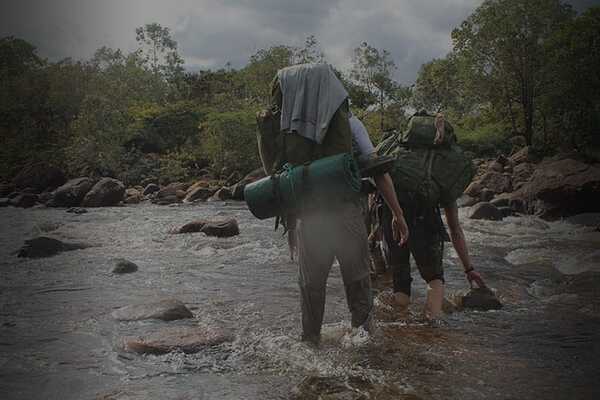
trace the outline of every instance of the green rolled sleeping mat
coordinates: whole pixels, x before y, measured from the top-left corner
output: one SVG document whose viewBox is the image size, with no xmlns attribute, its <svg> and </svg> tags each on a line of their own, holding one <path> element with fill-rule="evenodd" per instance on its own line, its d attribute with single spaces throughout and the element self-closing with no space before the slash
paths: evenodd
<svg viewBox="0 0 600 400">
<path fill-rule="evenodd" d="M 361 187 L 361 179 L 358 167 L 354 158 L 348 152 L 323 158 L 306 165 L 293 166 L 286 163 L 282 171 L 247 185 L 244 190 L 244 198 L 252 214 L 259 219 L 267 219 L 286 213 L 308 209 L 334 206 L 338 203 L 354 199 L 359 195 Z"/>
</svg>

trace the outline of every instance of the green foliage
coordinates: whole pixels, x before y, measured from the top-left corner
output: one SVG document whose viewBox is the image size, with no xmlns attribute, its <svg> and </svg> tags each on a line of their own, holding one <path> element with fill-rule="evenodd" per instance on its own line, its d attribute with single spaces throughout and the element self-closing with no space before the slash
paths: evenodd
<svg viewBox="0 0 600 400">
<path fill-rule="evenodd" d="M 216 171 L 221 171 L 224 167 L 244 173 L 260 166 L 258 155 L 256 136 L 256 122 L 254 110 L 220 113 L 210 113 L 201 125 L 202 139 L 202 148 L 204 152 L 211 161 Z"/>
<path fill-rule="evenodd" d="M 459 144 L 463 147 L 464 150 L 472 152 L 480 156 L 486 156 L 493 157 L 502 154 L 508 154 L 512 148 L 508 138 L 507 132 L 511 132 L 506 124 L 501 122 L 485 121 L 485 119 L 480 117 L 467 117 L 454 125 Z"/>
</svg>

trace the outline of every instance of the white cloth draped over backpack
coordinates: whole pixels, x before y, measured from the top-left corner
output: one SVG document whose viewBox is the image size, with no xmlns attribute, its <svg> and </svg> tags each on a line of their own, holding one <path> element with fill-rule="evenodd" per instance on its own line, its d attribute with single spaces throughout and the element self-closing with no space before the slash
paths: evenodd
<svg viewBox="0 0 600 400">
<path fill-rule="evenodd" d="M 296 133 L 319 144 L 323 142 L 331 120 L 335 113 L 348 96 L 348 93 L 329 65 L 325 64 L 302 64 L 282 69 L 277 73 L 282 94 L 281 121 L 280 129 L 287 133 Z"/>
</svg>

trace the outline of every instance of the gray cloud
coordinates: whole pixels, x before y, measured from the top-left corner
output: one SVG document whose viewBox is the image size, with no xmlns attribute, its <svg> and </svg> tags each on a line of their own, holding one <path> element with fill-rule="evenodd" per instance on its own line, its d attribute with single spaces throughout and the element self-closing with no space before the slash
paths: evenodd
<svg viewBox="0 0 600 400">
<path fill-rule="evenodd" d="M 451 49 L 450 32 L 483 1 L 481 0 L 381 0 L 374 2 L 354 0 L 307 0 L 303 1 L 259 0 L 173 0 L 168 2 L 156 0 L 52 0 L 22 0 L 18 2 L 3 2 L 0 6 L 0 36 L 14 35 L 30 41 L 39 48 L 40 54 L 53 60 L 70 56 L 77 59 L 88 59 L 98 47 L 105 45 L 130 51 L 136 48 L 134 28 L 153 21 L 171 28 L 188 68 L 218 68 L 230 61 L 235 68 L 245 65 L 249 57 L 259 49 L 278 44 L 302 45 L 307 36 L 316 35 L 329 61 L 341 68 L 349 68 L 353 50 L 364 41 L 377 48 L 389 50 L 398 67 L 396 78 L 407 84 L 413 81 L 421 64 L 434 58 L 443 56 Z M 585 8 L 599 2 L 591 0 L 574 0 L 577 9 Z"/>
</svg>

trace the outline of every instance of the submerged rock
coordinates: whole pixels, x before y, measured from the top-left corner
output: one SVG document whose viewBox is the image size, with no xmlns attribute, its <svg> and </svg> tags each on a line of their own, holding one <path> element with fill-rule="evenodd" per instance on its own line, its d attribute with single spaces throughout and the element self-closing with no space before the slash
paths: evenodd
<svg viewBox="0 0 600 400">
<path fill-rule="evenodd" d="M 229 237 L 239 235 L 240 232 L 237 220 L 233 219 L 227 219 L 229 220 L 217 221 L 212 221 L 200 220 L 191 222 L 172 232 L 173 233 L 191 233 L 200 232 L 204 233 L 208 236 L 225 237 Z"/>
<path fill-rule="evenodd" d="M 142 354 L 163 354 L 175 351 L 180 351 L 187 354 L 196 353 L 209 346 L 217 345 L 232 340 L 232 336 L 217 328 L 205 328 L 197 326 L 193 327 L 186 326 L 182 327 L 167 327 L 143 337 L 126 337 L 124 340 L 124 350 Z"/>
<path fill-rule="evenodd" d="M 20 249 L 17 255 L 18 257 L 37 258 L 49 257 L 61 253 L 61 252 L 89 248 L 91 246 L 78 243 L 65 243 L 59 240 L 48 237 L 43 236 L 25 241 L 25 245 Z"/>
<path fill-rule="evenodd" d="M 472 207 L 471 212 L 469 216 L 470 219 L 477 219 L 492 220 L 497 221 L 502 219 L 503 215 L 501 211 L 495 206 L 488 202 L 481 202 Z"/>
<path fill-rule="evenodd" d="M 306 376 L 292 391 L 292 399 L 299 400 L 348 400 L 377 399 L 390 399 L 421 400 L 417 395 L 402 393 L 399 389 L 389 384 L 373 382 L 364 377 L 358 376 Z"/>
<path fill-rule="evenodd" d="M 189 309 L 180 301 L 173 299 L 165 299 L 157 302 L 144 304 L 126 306 L 116 310 L 112 313 L 112 317 L 120 321 L 132 321 L 152 319 L 156 319 L 165 321 L 180 320 L 178 319 L 192 318 L 193 315 Z"/>
<path fill-rule="evenodd" d="M 82 214 L 87 213 L 88 211 L 87 209 L 79 207 L 72 207 L 66 210 L 67 213 Z"/>
<path fill-rule="evenodd" d="M 111 272 L 117 274 L 132 273 L 137 271 L 138 270 L 138 266 L 134 263 L 125 259 L 116 259 L 115 261 L 115 265 L 112 270 Z"/>
</svg>

